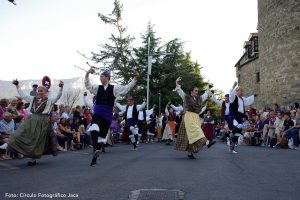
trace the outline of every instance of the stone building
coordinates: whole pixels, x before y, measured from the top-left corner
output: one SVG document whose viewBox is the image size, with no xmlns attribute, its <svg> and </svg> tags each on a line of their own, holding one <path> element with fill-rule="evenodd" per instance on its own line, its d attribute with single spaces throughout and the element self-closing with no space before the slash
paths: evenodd
<svg viewBox="0 0 300 200">
<path fill-rule="evenodd" d="M 300 102 L 300 0 L 258 0 L 258 33 L 251 33 L 249 38 L 244 44 L 245 51 L 240 59 L 235 66 L 236 68 L 236 74 L 239 84 L 244 87 L 246 91 L 246 96 L 255 93 L 259 95 L 255 104 L 256 108 L 261 108 L 266 105 L 270 105 L 274 103 L 287 106 L 296 102 Z"/>
</svg>

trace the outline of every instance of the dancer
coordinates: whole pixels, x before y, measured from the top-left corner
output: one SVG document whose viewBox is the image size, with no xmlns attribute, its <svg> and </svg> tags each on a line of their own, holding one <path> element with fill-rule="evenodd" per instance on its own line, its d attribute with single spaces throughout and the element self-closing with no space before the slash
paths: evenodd
<svg viewBox="0 0 300 200">
<path fill-rule="evenodd" d="M 187 94 L 183 92 L 179 83 L 182 80 L 180 76 L 176 81 L 176 86 L 175 90 L 183 100 L 184 104 L 185 113 L 179 129 L 178 137 L 175 146 L 175 150 L 182 151 L 188 151 L 188 158 L 195 159 L 194 154 L 200 151 L 206 144 L 208 148 L 212 146 L 216 142 L 209 143 L 204 134 L 201 128 L 201 123 L 200 119 L 199 114 L 201 110 L 202 104 L 210 95 L 210 90 L 211 86 L 206 90 L 204 94 L 200 96 L 198 93 L 198 88 L 194 87 L 190 88 L 189 93 Z"/>
<path fill-rule="evenodd" d="M 232 129 L 232 133 L 230 133 L 230 142 L 231 142 L 229 151 L 234 154 L 238 153 L 235 149 L 235 147 L 238 141 L 238 138 L 236 134 L 241 134 L 242 130 L 243 118 L 248 118 L 245 114 L 245 106 L 249 106 L 254 103 L 254 100 L 257 95 L 255 94 L 246 98 L 245 96 L 244 98 L 244 89 L 240 86 L 236 87 L 238 82 L 234 82 L 233 88 L 231 89 L 229 94 L 230 108 L 230 116 L 231 122 L 229 122 L 233 125 Z"/>
<path fill-rule="evenodd" d="M 94 112 L 92 120 L 92 124 L 88 131 L 90 131 L 95 151 L 90 165 L 94 166 L 101 152 L 102 147 L 107 140 L 107 134 L 113 118 L 113 112 L 114 102 L 117 96 L 126 95 L 134 86 L 136 82 L 138 74 L 134 78 L 128 85 L 123 86 L 117 85 L 110 85 L 110 78 L 111 76 L 110 71 L 106 70 L 100 74 L 100 79 L 102 85 L 91 85 L 89 78 L 89 74 L 95 73 L 95 70 L 91 68 L 91 69 L 86 72 L 85 81 L 85 85 L 86 89 L 90 91 L 91 94 L 96 95 L 96 101 L 94 107 Z"/>
<path fill-rule="evenodd" d="M 124 117 L 126 125 L 127 131 L 129 133 L 129 137 L 134 147 L 134 150 L 137 150 L 137 143 L 139 135 L 138 129 L 137 124 L 138 126 L 138 115 L 139 111 L 142 111 L 146 106 L 146 98 L 143 99 L 144 102 L 140 105 L 136 105 L 135 102 L 134 98 L 131 96 L 130 95 L 127 99 L 128 105 L 122 105 L 116 101 L 115 105 L 116 105 L 117 108 L 119 108 Z"/>
<path fill-rule="evenodd" d="M 169 102 L 166 106 L 165 110 L 165 114 L 167 118 L 167 121 L 166 126 L 164 130 L 162 140 L 166 142 L 164 143 L 167 145 L 171 145 L 171 143 L 173 143 L 175 136 L 176 123 L 175 125 L 176 114 L 172 107 L 171 106 L 171 102 Z"/>
<path fill-rule="evenodd" d="M 175 134 L 175 139 L 178 135 L 178 133 L 180 125 L 182 121 L 184 112 L 184 107 L 183 109 L 182 105 L 178 104 L 180 105 L 178 106 L 177 107 L 172 104 L 171 105 L 171 106 L 176 112 L 175 125 L 176 123 Z"/>
<path fill-rule="evenodd" d="M 51 85 L 50 79 L 47 77 L 50 80 L 46 81 L 43 80 L 44 86 L 38 86 L 38 97 L 32 97 L 27 95 L 20 89 L 18 79 L 14 80 L 13 83 L 16 87 L 19 94 L 25 101 L 30 102 L 29 110 L 32 114 L 27 118 L 9 138 L 8 143 L 8 150 L 12 152 L 20 153 L 28 157 L 32 158 L 32 160 L 28 162 L 28 166 L 36 165 L 36 161 L 35 159 L 39 158 L 47 151 L 50 135 L 52 131 L 49 115 L 51 111 L 53 104 L 57 102 L 62 95 L 63 85 L 64 85 L 61 80 L 59 84 L 60 89 L 58 95 L 55 97 L 51 97 L 46 94 Z M 52 144 L 53 146 L 58 144 Z"/>
<path fill-rule="evenodd" d="M 210 111 L 207 111 L 204 118 L 203 119 L 203 131 L 206 138 L 211 142 L 213 141 L 214 135 L 214 119 L 211 115 Z"/>
<path fill-rule="evenodd" d="M 146 143 L 154 143 L 154 139 L 156 134 L 157 120 L 156 113 L 153 111 L 150 116 L 147 116 L 147 139 Z"/>
<path fill-rule="evenodd" d="M 150 115 L 151 116 L 156 106 L 155 104 L 154 104 L 152 109 L 148 110 L 144 109 L 141 111 L 139 111 L 138 120 L 139 135 L 141 135 L 141 138 L 142 142 L 146 142 L 147 140 L 148 134 L 147 136 L 148 131 L 146 130 L 148 130 L 147 123 L 147 117 L 148 119 Z"/>
<path fill-rule="evenodd" d="M 225 94 L 224 100 L 219 100 L 215 97 L 214 93 L 212 96 L 212 100 L 221 107 L 221 114 L 222 120 L 225 120 L 229 126 L 231 129 L 232 127 L 232 125 L 230 117 L 230 109 L 229 94 Z"/>
</svg>

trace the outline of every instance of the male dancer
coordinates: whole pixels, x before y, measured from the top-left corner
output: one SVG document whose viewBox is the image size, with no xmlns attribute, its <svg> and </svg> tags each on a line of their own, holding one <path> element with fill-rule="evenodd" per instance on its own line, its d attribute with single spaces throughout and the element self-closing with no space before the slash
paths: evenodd
<svg viewBox="0 0 300 200">
<path fill-rule="evenodd" d="M 231 121 L 229 117 L 230 109 L 229 94 L 226 94 L 224 100 L 219 100 L 215 97 L 214 93 L 212 96 L 212 100 L 221 107 L 221 115 L 222 119 L 226 121 L 229 124 Z"/>
<path fill-rule="evenodd" d="M 230 109 L 229 94 L 225 94 L 225 96 L 224 100 L 218 100 L 215 96 L 213 91 L 212 90 L 213 95 L 212 96 L 212 100 L 221 107 L 221 119 L 227 123 L 229 130 L 232 130 L 233 126 L 232 121 L 232 117 L 230 115 Z M 228 131 L 226 134 L 225 132 L 225 136 L 227 139 L 227 143 L 230 147 L 230 136 Z"/>
<path fill-rule="evenodd" d="M 153 113 L 156 106 L 155 103 L 152 108 L 153 109 L 148 110 L 144 109 L 141 111 L 139 111 L 138 118 L 138 123 L 139 135 L 141 135 L 141 138 L 142 142 L 146 142 L 147 140 L 148 135 L 147 134 L 148 127 L 147 126 L 147 120 L 152 114 Z M 138 140 L 137 143 L 138 145 Z"/>
<path fill-rule="evenodd" d="M 93 166 L 96 164 L 97 159 L 101 153 L 100 149 L 102 149 L 103 141 L 106 137 L 113 118 L 113 110 L 114 104 L 116 97 L 127 94 L 134 86 L 137 79 L 137 74 L 134 78 L 129 84 L 124 86 L 118 85 L 110 85 L 110 78 L 111 76 L 110 71 L 106 70 L 100 75 L 100 80 L 103 85 L 91 85 L 89 78 L 89 73 L 95 73 L 95 70 L 91 68 L 91 69 L 86 72 L 85 81 L 85 85 L 86 89 L 90 91 L 93 95 L 96 95 L 96 102 L 94 108 L 94 113 L 92 121 L 92 125 L 90 128 L 93 144 L 95 151 L 90 165 Z"/>
<path fill-rule="evenodd" d="M 137 124 L 138 126 L 138 116 L 139 112 L 143 110 L 146 106 L 146 98 L 142 99 L 144 100 L 143 104 L 139 105 L 136 105 L 135 102 L 134 98 L 131 96 L 130 95 L 127 99 L 128 105 L 121 105 L 120 103 L 116 102 L 115 104 L 120 110 L 124 117 L 126 123 L 127 131 L 128 131 L 130 140 L 134 147 L 134 150 L 138 149 L 137 148 L 137 144 L 138 136 L 139 134 Z"/>
<path fill-rule="evenodd" d="M 255 94 L 246 98 L 245 96 L 244 98 L 244 90 L 241 86 L 235 87 L 237 86 L 237 82 L 235 82 L 232 89 L 231 89 L 229 94 L 230 108 L 230 114 L 231 122 L 229 122 L 233 124 L 232 131 L 230 135 L 231 142 L 229 151 L 234 154 L 239 153 L 234 149 L 237 142 L 237 138 L 235 134 L 241 133 L 242 132 L 242 128 L 243 118 L 248 118 L 245 114 L 245 106 L 249 106 L 254 103 L 254 99 L 257 95 Z"/>
</svg>

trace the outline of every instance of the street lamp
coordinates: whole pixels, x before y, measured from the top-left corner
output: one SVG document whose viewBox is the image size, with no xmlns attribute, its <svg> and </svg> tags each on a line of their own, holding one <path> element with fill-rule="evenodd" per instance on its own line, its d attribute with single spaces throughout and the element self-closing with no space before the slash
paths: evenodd
<svg viewBox="0 0 300 200">
<path fill-rule="evenodd" d="M 147 80 L 147 110 L 149 110 L 149 94 L 150 90 L 149 87 L 149 83 L 150 79 L 149 78 L 151 74 L 152 68 L 152 60 L 153 56 L 168 55 L 174 55 L 174 53 L 169 53 L 169 52 L 154 54 L 150 54 L 150 37 L 148 37 L 148 65 Z"/>
</svg>

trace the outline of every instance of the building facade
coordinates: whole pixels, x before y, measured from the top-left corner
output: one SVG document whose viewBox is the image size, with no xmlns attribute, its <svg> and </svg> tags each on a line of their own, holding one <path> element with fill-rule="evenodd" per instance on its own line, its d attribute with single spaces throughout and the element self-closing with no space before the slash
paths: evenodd
<svg viewBox="0 0 300 200">
<path fill-rule="evenodd" d="M 246 91 L 246 96 L 255 93 L 259 95 L 255 104 L 256 108 L 260 108 L 275 103 L 286 106 L 300 101 L 300 0 L 258 0 L 258 33 L 251 33 L 249 38 L 244 44 L 244 53 L 236 65 L 236 74 L 239 84 L 244 87 Z"/>
</svg>

